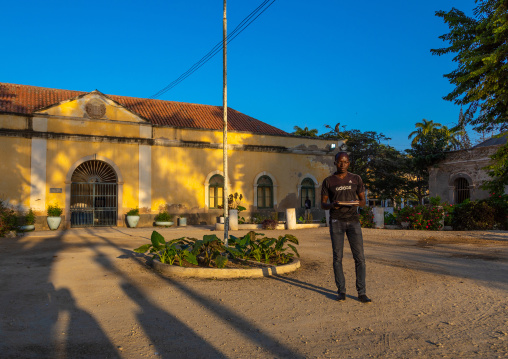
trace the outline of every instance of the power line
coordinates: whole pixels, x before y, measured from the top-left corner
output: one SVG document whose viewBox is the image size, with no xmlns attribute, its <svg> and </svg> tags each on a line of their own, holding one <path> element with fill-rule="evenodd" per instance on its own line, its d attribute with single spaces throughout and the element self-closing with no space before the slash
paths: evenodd
<svg viewBox="0 0 508 359">
<path fill-rule="evenodd" d="M 176 79 L 153 95 L 147 98 L 152 99 L 159 97 L 169 91 L 191 75 L 222 50 L 224 41 L 220 41 L 204 56 Z M 237 26 L 231 33 L 227 35 L 226 41 L 230 43 L 249 26 L 277 0 L 265 0 L 246 17 Z"/>
</svg>

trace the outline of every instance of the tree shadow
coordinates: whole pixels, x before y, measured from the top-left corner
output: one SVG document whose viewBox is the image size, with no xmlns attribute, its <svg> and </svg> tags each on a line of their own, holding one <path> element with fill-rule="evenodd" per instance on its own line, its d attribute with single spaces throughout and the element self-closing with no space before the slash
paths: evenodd
<svg viewBox="0 0 508 359">
<path fill-rule="evenodd" d="M 122 288 L 129 297 L 139 305 L 142 310 L 138 315 L 139 320 L 161 355 L 167 355 L 171 356 L 177 353 L 184 356 L 186 350 L 195 357 L 195 353 L 206 353 L 204 357 L 223 357 L 222 353 L 216 351 L 206 342 L 201 339 L 188 326 L 150 302 L 146 296 L 122 274 L 115 270 L 116 275 L 120 275 L 123 280 Z M 298 353 L 264 332 L 253 323 L 222 305 L 210 300 L 196 291 L 182 281 L 164 277 L 160 273 L 154 272 L 155 276 L 179 290 L 197 303 L 211 311 L 226 324 L 272 354 L 274 357 L 291 358 L 304 358 L 304 356 Z M 95 258 L 103 267 L 109 270 L 115 269 L 105 256 L 99 255 Z M 119 247 L 107 238 L 98 236 L 103 241 L 125 253 L 133 252 Z M 168 340 L 169 337 L 180 339 L 179 348 L 174 348 Z M 164 318 L 161 323 L 165 323 L 163 327 L 157 324 L 158 318 Z M 137 256 L 132 257 L 144 265 Z M 186 348 L 187 343 L 191 343 L 191 348 Z M 172 328 L 177 328 L 178 333 L 174 332 Z"/>
<path fill-rule="evenodd" d="M 66 288 L 56 289 L 51 281 L 52 270 L 62 250 L 74 246 L 64 242 L 63 238 L 67 231 L 63 230 L 50 238 L 38 239 L 35 245 L 27 238 L 2 239 L 0 243 L 0 269 L 3 273 L 9 267 L 15 267 L 16 271 L 9 270 L 10 276 L 3 274 L 0 278 L 0 285 L 3 294 L 0 298 L 0 356 L 4 358 L 51 358 L 66 357 L 70 358 L 91 357 L 119 357 L 118 353 L 93 317 L 89 313 L 78 307 L 70 291 Z"/>
</svg>

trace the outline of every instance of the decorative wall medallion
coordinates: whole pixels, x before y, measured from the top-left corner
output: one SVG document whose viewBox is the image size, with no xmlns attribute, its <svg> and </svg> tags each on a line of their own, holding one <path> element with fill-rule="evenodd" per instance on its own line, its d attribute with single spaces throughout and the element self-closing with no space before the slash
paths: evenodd
<svg viewBox="0 0 508 359">
<path fill-rule="evenodd" d="M 106 109 L 106 108 L 105 104 L 101 101 L 97 99 L 93 99 L 89 101 L 88 101 L 85 107 L 86 112 L 90 118 L 97 119 L 101 118 L 105 115 Z"/>
</svg>

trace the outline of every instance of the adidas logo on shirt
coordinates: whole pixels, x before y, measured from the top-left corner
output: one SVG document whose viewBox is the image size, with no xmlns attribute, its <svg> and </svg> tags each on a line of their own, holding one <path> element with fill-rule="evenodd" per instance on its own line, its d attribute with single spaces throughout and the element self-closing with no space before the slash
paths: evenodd
<svg viewBox="0 0 508 359">
<path fill-rule="evenodd" d="M 338 186 L 340 187 L 336 187 L 335 190 L 337 191 L 346 190 L 350 190 L 351 188 L 351 186 Z"/>
</svg>

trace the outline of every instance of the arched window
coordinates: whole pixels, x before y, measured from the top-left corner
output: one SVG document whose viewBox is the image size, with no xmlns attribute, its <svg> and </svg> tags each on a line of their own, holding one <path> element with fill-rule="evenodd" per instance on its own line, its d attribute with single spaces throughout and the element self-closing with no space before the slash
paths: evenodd
<svg viewBox="0 0 508 359">
<path fill-rule="evenodd" d="M 273 182 L 269 176 L 264 175 L 259 178 L 257 182 L 257 208 L 273 208 Z"/>
<path fill-rule="evenodd" d="M 309 198 L 311 202 L 311 207 L 315 207 L 315 185 L 313 180 L 309 178 L 304 178 L 301 184 L 301 207 L 304 208 L 306 199 Z"/>
<path fill-rule="evenodd" d="M 216 174 L 210 178 L 209 185 L 209 208 L 218 208 L 223 205 L 224 183 L 224 176 Z"/>
<path fill-rule="evenodd" d="M 454 182 L 455 192 L 455 204 L 459 204 L 466 200 L 470 198 L 470 195 L 469 184 L 466 178 L 462 177 L 458 177 Z"/>
</svg>

